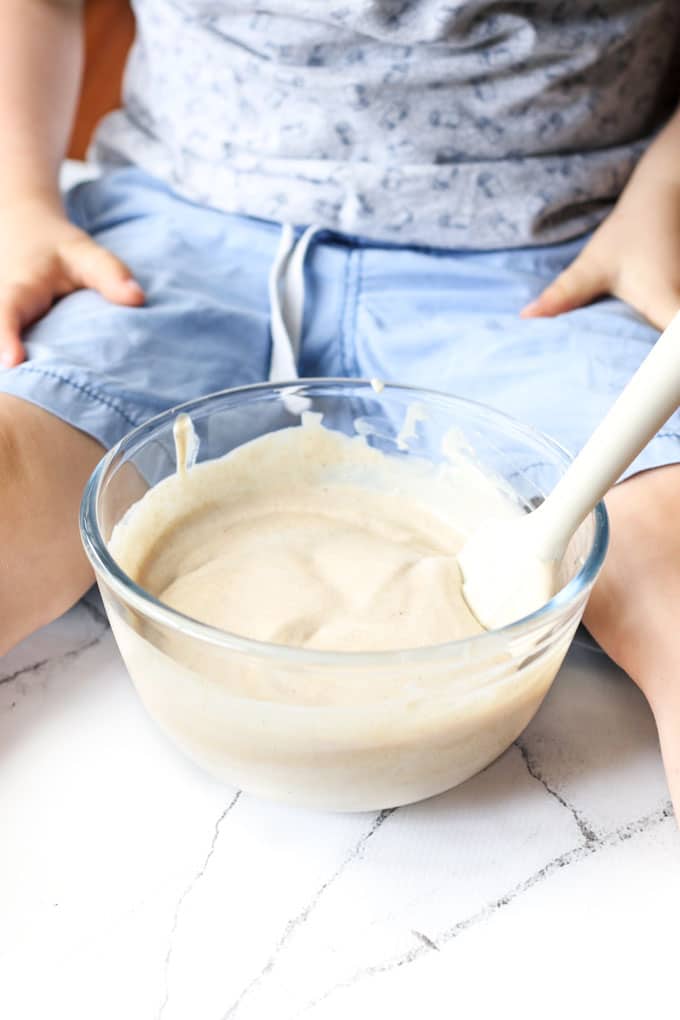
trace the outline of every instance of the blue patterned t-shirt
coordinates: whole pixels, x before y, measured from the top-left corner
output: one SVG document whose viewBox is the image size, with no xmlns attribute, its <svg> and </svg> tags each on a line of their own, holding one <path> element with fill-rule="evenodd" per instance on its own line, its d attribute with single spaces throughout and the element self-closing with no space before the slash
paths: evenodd
<svg viewBox="0 0 680 1020">
<path fill-rule="evenodd" d="M 228 210 L 296 224 L 312 223 L 388 242 L 474 249 L 520 246 L 564 240 L 595 226 L 611 207 L 643 150 L 680 98 L 680 0 L 276 0 L 134 0 L 139 32 L 126 72 L 124 109 L 106 117 L 98 132 L 93 154 L 106 163 L 134 163 L 161 177 L 190 199 Z"/>
</svg>

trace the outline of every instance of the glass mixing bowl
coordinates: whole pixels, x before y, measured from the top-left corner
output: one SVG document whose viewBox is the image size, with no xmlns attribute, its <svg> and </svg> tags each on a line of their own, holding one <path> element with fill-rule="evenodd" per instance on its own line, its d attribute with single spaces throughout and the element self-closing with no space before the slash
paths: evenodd
<svg viewBox="0 0 680 1020">
<path fill-rule="evenodd" d="M 324 809 L 366 811 L 413 802 L 457 785 L 486 766 L 512 743 L 536 713 L 563 660 L 605 556 L 609 528 L 604 505 L 599 505 L 575 534 L 565 557 L 561 590 L 540 610 L 505 628 L 437 646 L 372 653 L 321 652 L 258 642 L 212 628 L 172 609 L 138 586 L 116 563 L 106 545 L 116 524 L 141 494 L 175 470 L 173 425 L 178 409 L 173 409 L 134 430 L 107 454 L 93 473 L 82 501 L 81 532 L 122 657 L 148 713 L 189 756 L 223 781 L 258 795 Z M 463 399 L 404 386 L 387 385 L 377 393 L 369 382 L 348 380 L 306 380 L 284 385 L 266 384 L 223 392 L 184 405 L 200 438 L 198 461 L 216 457 L 263 434 L 299 423 L 304 410 L 322 413 L 324 425 L 352 435 L 358 432 L 388 455 L 442 461 L 442 439 L 453 436 L 470 461 L 510 489 L 526 511 L 538 505 L 566 470 L 571 457 L 551 439 L 487 407 Z"/>
</svg>

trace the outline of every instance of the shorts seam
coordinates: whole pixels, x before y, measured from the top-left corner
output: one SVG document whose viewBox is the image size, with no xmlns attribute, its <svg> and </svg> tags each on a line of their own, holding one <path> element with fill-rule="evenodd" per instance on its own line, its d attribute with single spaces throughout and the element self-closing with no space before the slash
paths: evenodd
<svg viewBox="0 0 680 1020">
<path fill-rule="evenodd" d="M 680 440 L 680 432 L 669 432 L 671 431 L 663 432 L 663 431 L 658 433 L 656 438 L 663 439 L 676 439 Z"/>
<path fill-rule="evenodd" d="M 102 395 L 86 384 L 78 383 L 64 375 L 50 370 L 29 365 L 24 365 L 21 370 L 28 372 L 45 376 L 66 384 L 93 400 L 105 406 L 116 413 L 132 426 L 137 426 L 144 419 L 133 417 L 119 407 L 115 401 Z"/>
<path fill-rule="evenodd" d="M 359 247 L 358 252 L 353 313 L 352 318 L 352 335 L 353 367 L 355 376 L 360 376 L 360 370 L 357 353 L 357 345 L 356 341 L 359 303 L 362 289 L 362 284 L 364 268 L 364 249 Z"/>
<path fill-rule="evenodd" d="M 359 284 L 361 273 L 362 249 L 354 248 L 349 254 L 347 259 L 344 284 L 343 313 L 341 327 L 341 356 L 343 371 L 347 377 L 355 376 L 359 374 L 356 352 L 356 328 L 358 309 Z"/>
<path fill-rule="evenodd" d="M 346 257 L 343 285 L 343 294 L 340 319 L 339 324 L 339 331 L 341 363 L 343 372 L 347 373 L 348 358 L 347 357 L 346 324 L 347 313 L 349 297 L 349 283 L 352 254 L 351 250 Z"/>
</svg>

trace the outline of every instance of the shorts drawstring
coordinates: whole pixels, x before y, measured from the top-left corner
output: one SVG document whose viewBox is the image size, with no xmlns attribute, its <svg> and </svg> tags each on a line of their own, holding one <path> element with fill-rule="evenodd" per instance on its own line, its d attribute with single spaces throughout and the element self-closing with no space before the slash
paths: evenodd
<svg viewBox="0 0 680 1020">
<path fill-rule="evenodd" d="M 297 364 L 299 353 L 304 311 L 305 290 L 304 265 L 310 243 L 314 237 L 322 228 L 313 225 L 309 227 L 296 239 L 294 228 L 289 224 L 283 224 L 278 249 L 270 270 L 268 281 L 268 290 L 270 306 L 272 346 L 268 381 L 288 381 L 298 378 Z"/>
</svg>

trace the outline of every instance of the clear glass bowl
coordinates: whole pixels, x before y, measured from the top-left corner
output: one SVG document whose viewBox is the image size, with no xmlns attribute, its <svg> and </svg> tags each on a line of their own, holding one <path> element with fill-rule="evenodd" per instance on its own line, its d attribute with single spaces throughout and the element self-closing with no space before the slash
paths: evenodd
<svg viewBox="0 0 680 1020">
<path fill-rule="evenodd" d="M 257 642 L 212 628 L 167 607 L 125 575 L 106 547 L 114 526 L 144 491 L 174 471 L 173 409 L 133 431 L 105 456 L 88 482 L 81 509 L 81 536 L 95 573 L 118 646 L 137 690 L 151 716 L 186 753 L 220 779 L 254 794 L 328 810 L 369 810 L 412 802 L 451 788 L 485 767 L 513 742 L 533 717 L 560 667 L 606 553 L 608 528 L 605 506 L 599 505 L 574 536 L 563 565 L 564 585 L 550 602 L 528 617 L 502 629 L 442 645 L 389 652 L 361 653 L 322 652 Z M 322 412 L 324 425 L 352 435 L 358 430 L 387 454 L 441 460 L 441 440 L 452 428 L 478 466 L 508 483 L 527 511 L 540 503 L 568 467 L 569 455 L 552 440 L 483 405 L 429 391 L 389 384 L 378 394 L 368 382 L 348 380 L 305 380 L 287 385 L 261 385 L 223 392 L 186 404 L 200 440 L 198 460 L 215 457 L 268 432 L 298 423 L 303 409 Z M 399 432 L 410 407 L 411 437 Z"/>
</svg>

